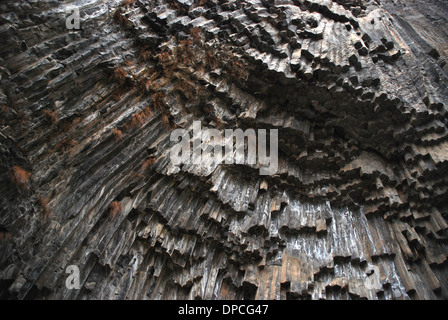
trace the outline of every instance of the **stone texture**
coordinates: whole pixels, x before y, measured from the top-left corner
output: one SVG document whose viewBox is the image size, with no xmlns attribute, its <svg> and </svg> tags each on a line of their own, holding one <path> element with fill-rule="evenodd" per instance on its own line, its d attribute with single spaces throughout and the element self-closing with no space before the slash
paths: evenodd
<svg viewBox="0 0 448 320">
<path fill-rule="evenodd" d="M 10 299 L 448 299 L 447 253 L 448 170 L 447 109 L 448 6 L 441 1 L 256 0 L 184 1 L 113 1 L 82 0 L 76 1 L 3 1 L 0 5 L 0 195 L 0 297 Z M 194 119 L 209 128 L 273 128 L 279 130 L 279 172 L 272 176 L 260 176 L 256 165 L 185 165 L 176 170 L 169 159 L 170 133 L 175 128 L 191 128 Z M 70 265 L 79 266 L 81 290 L 67 290 L 65 268 Z M 65 23 L 69 7 L 79 7 L 81 30 L 67 30 Z M 366 286 L 369 265 L 379 267 L 381 287 L 373 290 Z"/>
</svg>

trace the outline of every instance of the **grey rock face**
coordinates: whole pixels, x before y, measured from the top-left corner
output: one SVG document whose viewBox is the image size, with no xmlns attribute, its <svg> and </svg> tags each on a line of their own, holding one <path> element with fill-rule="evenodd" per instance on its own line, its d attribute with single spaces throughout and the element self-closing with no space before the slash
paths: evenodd
<svg viewBox="0 0 448 320">
<path fill-rule="evenodd" d="M 82 1 L 6 1 L 0 2 L 0 297 L 6 299 L 399 299 L 448 299 L 447 255 L 448 175 L 447 107 L 448 5 L 441 1 L 395 1 L 295 0 L 187 1 L 165 0 L 109 1 L 88 0 Z M 276 175 L 260 176 L 257 165 L 225 164 L 209 165 L 205 162 L 175 168 L 170 160 L 170 133 L 177 128 L 190 129 L 197 119 L 204 128 L 231 129 L 278 129 L 279 165 Z M 79 269 L 79 290 L 66 286 L 68 265 Z M 73 8 L 79 9 L 79 30 L 66 28 Z M 376 283 L 372 286 L 372 267 Z"/>
</svg>

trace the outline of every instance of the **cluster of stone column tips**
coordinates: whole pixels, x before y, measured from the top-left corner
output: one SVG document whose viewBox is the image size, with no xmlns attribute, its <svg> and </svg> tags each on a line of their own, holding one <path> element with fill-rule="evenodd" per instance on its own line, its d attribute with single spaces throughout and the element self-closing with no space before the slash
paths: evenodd
<svg viewBox="0 0 448 320">
<path fill-rule="evenodd" d="M 447 255 L 448 177 L 447 103 L 448 5 L 442 1 L 352 0 L 123 0 L 31 1 L 1 1 L 0 11 L 0 298 L 7 299 L 448 299 Z M 175 143 L 170 137 L 174 130 L 192 131 L 195 123 L 224 135 L 225 129 L 276 131 L 278 161 L 275 173 L 260 175 L 260 162 L 201 162 L 174 164 L 169 155 Z M 74 269 L 76 273 L 75 285 L 67 285 Z"/>
</svg>

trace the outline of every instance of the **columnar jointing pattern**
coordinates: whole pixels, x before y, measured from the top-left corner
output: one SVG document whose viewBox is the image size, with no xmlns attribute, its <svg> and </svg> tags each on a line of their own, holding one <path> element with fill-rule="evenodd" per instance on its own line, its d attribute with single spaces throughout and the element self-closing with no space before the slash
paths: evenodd
<svg viewBox="0 0 448 320">
<path fill-rule="evenodd" d="M 77 1 L 29 1 L 2 1 L 0 5 L 1 112 L 0 127 L 0 294 L 2 298 L 61 299 L 290 299 L 432 299 L 448 297 L 447 249 L 448 179 L 447 105 L 448 5 L 442 1 L 263 0 Z M 169 158 L 171 131 L 175 128 L 191 128 L 194 120 L 200 120 L 203 128 L 279 129 L 279 171 L 273 176 L 260 176 L 257 166 L 230 164 L 173 166 Z M 65 268 L 70 265 L 79 266 L 81 289 L 67 290 Z M 66 29 L 67 9 L 80 7 L 80 30 Z M 378 266 L 381 287 L 371 288 L 366 283 L 369 267 Z"/>
</svg>

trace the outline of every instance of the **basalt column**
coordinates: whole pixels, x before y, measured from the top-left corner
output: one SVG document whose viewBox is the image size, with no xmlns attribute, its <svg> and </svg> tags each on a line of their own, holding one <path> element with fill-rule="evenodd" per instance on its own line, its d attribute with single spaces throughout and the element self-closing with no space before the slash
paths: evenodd
<svg viewBox="0 0 448 320">
<path fill-rule="evenodd" d="M 448 299 L 448 130 L 448 2 L 432 0 L 238 0 L 137 0 L 0 1 L 0 299 Z M 274 174 L 260 175 L 260 163 L 197 162 L 174 165 L 169 153 L 174 143 L 169 135 L 178 128 L 191 133 L 196 122 L 204 129 L 217 129 L 223 136 L 226 129 L 278 130 L 278 168 Z M 68 285 L 69 270 L 76 270 L 74 286 Z"/>
</svg>

